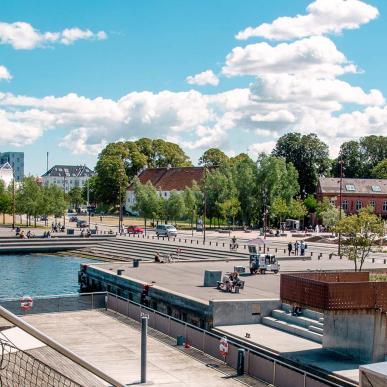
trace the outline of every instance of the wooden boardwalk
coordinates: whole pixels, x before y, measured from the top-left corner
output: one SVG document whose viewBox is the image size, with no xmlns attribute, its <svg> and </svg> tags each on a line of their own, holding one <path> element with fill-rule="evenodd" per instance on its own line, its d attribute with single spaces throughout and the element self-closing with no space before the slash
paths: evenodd
<svg viewBox="0 0 387 387">
<path fill-rule="evenodd" d="M 26 321 L 105 372 L 123 383 L 130 384 L 138 384 L 140 377 L 140 344 L 139 323 L 111 312 L 93 310 L 25 316 Z M 258 381 L 247 376 L 240 378 L 234 377 L 235 371 L 224 365 L 219 361 L 191 348 L 181 350 L 174 346 L 174 340 L 160 333 L 150 330 L 148 341 L 148 380 L 152 385 L 168 387 L 193 386 L 206 386 L 223 387 L 241 385 L 264 386 Z"/>
</svg>

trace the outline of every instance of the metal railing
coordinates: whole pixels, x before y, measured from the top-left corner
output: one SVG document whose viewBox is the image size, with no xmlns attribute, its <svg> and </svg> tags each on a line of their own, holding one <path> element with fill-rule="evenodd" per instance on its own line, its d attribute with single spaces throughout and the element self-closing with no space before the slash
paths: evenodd
<svg viewBox="0 0 387 387">
<path fill-rule="evenodd" d="M 149 327 L 165 334 L 171 337 L 183 336 L 187 344 L 199 350 L 220 360 L 225 360 L 227 364 L 233 368 L 237 368 L 237 359 L 238 349 L 241 348 L 245 350 L 245 372 L 251 376 L 255 377 L 269 384 L 277 386 L 297 386 L 322 385 L 338 387 L 339 386 L 356 386 L 356 383 L 338 378 L 323 377 L 323 373 L 314 373 L 296 366 L 289 361 L 280 360 L 274 356 L 252 349 L 232 339 L 228 339 L 229 347 L 229 355 L 224 359 L 219 352 L 219 343 L 222 336 L 201 328 L 145 306 L 108 292 L 106 308 L 132 319 L 136 321 L 140 321 L 143 314 L 148 315 L 149 319 Z"/>
</svg>

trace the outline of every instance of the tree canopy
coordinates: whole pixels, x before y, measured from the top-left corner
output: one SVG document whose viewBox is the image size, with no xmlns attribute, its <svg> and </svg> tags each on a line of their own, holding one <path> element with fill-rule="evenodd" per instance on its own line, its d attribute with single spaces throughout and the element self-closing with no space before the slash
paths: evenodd
<svg viewBox="0 0 387 387">
<path fill-rule="evenodd" d="M 222 151 L 220 149 L 216 148 L 211 148 L 207 150 L 203 153 L 203 154 L 199 159 L 199 165 L 208 166 L 206 167 L 218 166 L 222 165 L 228 162 L 229 160 L 228 156 Z"/>
</svg>

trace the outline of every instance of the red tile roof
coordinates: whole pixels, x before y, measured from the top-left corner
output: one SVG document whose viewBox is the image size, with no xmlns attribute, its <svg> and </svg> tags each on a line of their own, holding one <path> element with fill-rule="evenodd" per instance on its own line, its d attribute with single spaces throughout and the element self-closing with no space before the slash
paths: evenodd
<svg viewBox="0 0 387 387">
<path fill-rule="evenodd" d="M 204 172 L 204 167 L 173 167 L 169 168 L 150 168 L 146 169 L 137 176 L 143 185 L 149 181 L 159 190 L 166 191 L 170 191 L 174 190 L 181 191 L 188 187 L 192 186 L 193 181 L 200 183 L 202 180 Z M 128 190 L 132 190 L 131 184 Z"/>
</svg>

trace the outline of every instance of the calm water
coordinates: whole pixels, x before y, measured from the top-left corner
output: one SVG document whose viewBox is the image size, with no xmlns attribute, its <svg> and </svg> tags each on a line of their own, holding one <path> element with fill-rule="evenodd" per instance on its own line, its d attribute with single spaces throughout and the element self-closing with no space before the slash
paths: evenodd
<svg viewBox="0 0 387 387">
<path fill-rule="evenodd" d="M 33 296 L 52 295 L 78 292 L 79 288 L 78 281 L 78 271 L 81 263 L 96 262 L 96 261 L 68 256 L 64 257 L 44 255 L 0 255 L 0 298 L 12 298 L 27 295 Z"/>
</svg>

